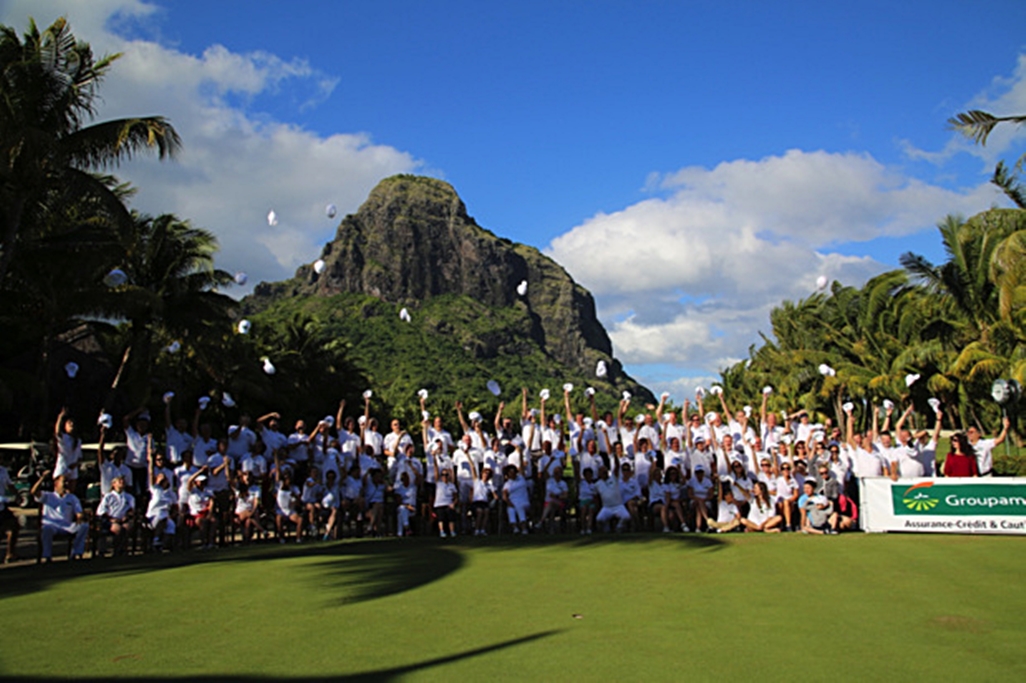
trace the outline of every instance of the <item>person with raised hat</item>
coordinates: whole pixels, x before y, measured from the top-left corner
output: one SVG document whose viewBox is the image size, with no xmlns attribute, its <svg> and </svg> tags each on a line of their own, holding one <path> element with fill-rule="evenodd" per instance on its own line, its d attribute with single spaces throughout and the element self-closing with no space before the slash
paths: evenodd
<svg viewBox="0 0 1026 683">
<path fill-rule="evenodd" d="M 702 531 L 703 526 L 708 527 L 711 506 L 716 497 L 713 489 L 714 483 L 708 474 L 706 465 L 700 461 L 693 465 L 693 473 L 687 484 L 688 497 L 694 522 L 693 528 L 697 531 Z"/>
<path fill-rule="evenodd" d="M 147 485 L 147 436 L 150 432 L 151 424 L 151 416 L 145 406 L 140 406 L 123 417 L 122 424 L 126 439 L 127 451 L 124 463 L 132 470 L 132 493 L 140 500 L 148 496 Z"/>
<path fill-rule="evenodd" d="M 1001 422 L 1002 428 L 997 437 L 984 439 L 981 430 L 977 425 L 970 425 L 966 430 L 966 436 L 977 458 L 977 467 L 981 477 L 992 477 L 993 463 L 993 450 L 1005 442 L 1010 428 L 1011 422 L 1008 416 L 1004 415 Z"/>
<path fill-rule="evenodd" d="M 213 548 L 216 532 L 216 523 L 213 511 L 214 500 L 213 495 L 208 488 L 208 466 L 203 466 L 187 480 L 186 485 L 188 492 L 187 500 L 188 516 L 186 520 L 186 529 L 190 531 L 198 529 L 200 533 L 201 549 L 206 550 Z M 185 547 L 189 548 L 191 544 L 191 533 L 185 537 Z"/>
<path fill-rule="evenodd" d="M 227 448 L 226 455 L 232 459 L 233 464 L 236 468 L 242 460 L 250 455 L 258 437 L 256 433 L 250 428 L 251 418 L 246 412 L 240 413 L 238 424 L 229 426 L 227 430 Z"/>
<path fill-rule="evenodd" d="M 409 434 L 403 429 L 399 420 L 394 418 L 390 422 L 391 431 L 384 437 L 383 444 L 383 450 L 386 460 L 386 467 L 391 471 L 398 456 L 405 451 L 406 447 L 413 445 L 413 441 Z"/>
<path fill-rule="evenodd" d="M 54 429 L 54 436 L 55 450 L 57 454 L 54 470 L 54 477 L 64 477 L 67 489 L 73 492 L 77 489 L 77 482 L 82 461 L 82 441 L 78 434 L 74 419 L 68 416 L 66 407 L 62 407 L 58 415 Z"/>
<path fill-rule="evenodd" d="M 185 416 L 180 415 L 173 419 L 171 405 L 174 399 L 173 391 L 165 395 L 164 405 L 166 457 L 169 463 L 175 467 L 181 464 L 182 460 L 181 452 L 192 448 L 193 437 L 189 429 L 189 422 Z M 197 406 L 196 415 L 201 412 Z"/>
</svg>

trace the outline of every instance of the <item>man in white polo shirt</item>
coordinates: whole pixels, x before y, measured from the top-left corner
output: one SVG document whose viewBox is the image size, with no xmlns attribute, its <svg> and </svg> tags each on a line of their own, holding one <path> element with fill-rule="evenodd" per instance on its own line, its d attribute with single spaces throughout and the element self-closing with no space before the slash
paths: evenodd
<svg viewBox="0 0 1026 683">
<path fill-rule="evenodd" d="M 980 477 L 987 477 L 992 476 L 993 464 L 993 449 L 1005 442 L 1010 426 L 1010 419 L 1006 415 L 1002 420 L 1002 430 L 997 437 L 990 439 L 983 439 L 980 430 L 974 425 L 965 430 L 969 441 L 976 453 Z"/>
<path fill-rule="evenodd" d="M 595 483 L 595 489 L 599 496 L 602 504 L 601 509 L 596 517 L 596 521 L 604 527 L 606 522 L 616 519 L 616 531 L 623 531 L 631 518 L 629 512 L 623 502 L 619 479 L 619 462 L 614 465 L 614 471 L 612 475 L 605 465 L 600 466 L 598 479 Z"/>
<path fill-rule="evenodd" d="M 41 491 L 42 482 L 52 474 L 48 471 L 32 486 L 31 495 L 42 505 L 41 518 L 42 559 L 47 562 L 52 561 L 52 548 L 54 538 L 59 535 L 70 535 L 73 539 L 71 559 L 83 559 L 88 530 L 80 500 L 65 488 L 65 479 L 62 475 L 54 478 L 54 491 Z"/>
</svg>

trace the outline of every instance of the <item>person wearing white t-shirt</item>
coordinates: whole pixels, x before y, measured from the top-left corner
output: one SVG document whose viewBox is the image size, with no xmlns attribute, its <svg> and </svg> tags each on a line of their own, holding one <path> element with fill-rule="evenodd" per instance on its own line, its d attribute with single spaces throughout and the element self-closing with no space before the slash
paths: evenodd
<svg viewBox="0 0 1026 683">
<path fill-rule="evenodd" d="M 62 475 L 53 479 L 54 491 L 41 491 L 42 482 L 53 473 L 48 470 L 34 484 L 30 493 L 40 505 L 42 558 L 46 562 L 51 562 L 53 541 L 58 535 L 72 536 L 72 560 L 83 559 L 88 531 L 88 527 L 80 500 L 66 488 L 66 480 Z"/>
<path fill-rule="evenodd" d="M 54 470 L 54 477 L 64 477 L 69 491 L 75 490 L 82 461 L 82 442 L 77 433 L 74 420 L 67 416 L 66 408 L 62 408 L 57 418 L 54 430 L 54 435 L 57 451 L 56 464 Z"/>
<path fill-rule="evenodd" d="M 396 497 L 397 515 L 397 535 L 401 537 L 413 535 L 409 519 L 416 514 L 418 498 L 418 491 L 415 480 L 411 478 L 410 470 L 402 470 L 395 482 L 393 490 Z"/>
<path fill-rule="evenodd" d="M 474 519 L 474 536 L 487 536 L 489 512 L 492 503 L 496 498 L 496 490 L 492 482 L 493 470 L 486 465 L 479 470 L 472 457 L 470 461 L 473 479 L 473 486 L 471 502 L 471 508 Z"/>
<path fill-rule="evenodd" d="M 508 520 L 514 534 L 526 534 L 528 530 L 530 506 L 530 490 L 527 478 L 521 474 L 516 464 L 508 464 L 504 473 L 503 500 L 506 506 Z"/>
<path fill-rule="evenodd" d="M 718 499 L 716 520 L 710 520 L 708 524 L 719 533 L 730 532 L 742 526 L 742 516 L 729 484 L 721 483 L 718 478 L 714 478 L 714 487 Z"/>
<path fill-rule="evenodd" d="M 97 467 L 100 477 L 101 496 L 111 492 L 114 477 L 119 476 L 125 477 L 126 488 L 132 490 L 132 471 L 123 463 L 124 451 L 123 447 L 117 447 L 109 455 L 105 449 L 106 441 L 106 427 L 100 424 L 97 454 Z"/>
<path fill-rule="evenodd" d="M 781 516 L 776 513 L 776 509 L 766 483 L 760 480 L 756 482 L 753 499 L 750 505 L 747 517 L 741 519 L 746 531 L 751 532 L 780 533 L 779 526 L 783 520 Z"/>
<path fill-rule="evenodd" d="M 630 513 L 624 504 L 620 483 L 619 460 L 614 458 L 614 469 L 612 473 L 604 465 L 600 467 L 597 480 L 594 485 L 601 503 L 601 508 L 595 518 L 596 523 L 606 528 L 607 523 L 615 520 L 615 531 L 623 531 L 631 518 Z M 620 446 L 619 441 L 616 446 Z"/>
<path fill-rule="evenodd" d="M 779 514 L 784 518 L 785 530 L 794 531 L 798 528 L 794 518 L 797 512 L 797 500 L 800 494 L 800 486 L 798 482 L 793 476 L 793 455 L 790 460 L 781 464 L 780 469 L 780 474 L 777 479 L 776 485 L 777 505 Z"/>
<path fill-rule="evenodd" d="M 458 489 L 453 480 L 451 468 L 439 469 L 438 458 L 432 458 L 431 465 L 434 471 L 435 480 L 434 513 L 437 521 L 439 536 L 445 538 L 450 535 L 454 537 L 457 535 L 456 529 L 457 515 L 456 509 L 458 502 Z"/>
<path fill-rule="evenodd" d="M 598 510 L 597 492 L 595 485 L 595 474 L 597 470 L 593 470 L 589 467 L 583 467 L 581 471 L 581 477 L 577 482 L 578 504 L 578 514 L 581 525 L 580 531 L 581 535 L 593 533 L 595 517 Z M 603 466 L 600 458 L 598 462 L 599 469 Z"/>
<path fill-rule="evenodd" d="M 697 532 L 702 530 L 703 524 L 708 527 L 710 511 L 709 507 L 715 498 L 715 493 L 713 489 L 713 480 L 706 475 L 706 468 L 702 463 L 694 464 L 693 474 L 687 483 L 688 495 L 694 519 L 694 528 Z"/>
<path fill-rule="evenodd" d="M 274 494 L 275 498 L 275 513 L 276 529 L 279 542 L 283 545 L 286 541 L 287 525 L 290 521 L 295 527 L 295 543 L 302 543 L 304 519 L 300 511 L 300 491 L 293 483 L 292 469 L 284 466 L 276 453 L 275 458 L 274 478 L 275 482 Z"/>
<path fill-rule="evenodd" d="M 239 419 L 239 424 L 229 426 L 227 433 L 227 449 L 226 454 L 232 459 L 233 463 L 237 466 L 242 459 L 250 454 L 257 439 L 256 433 L 249 427 L 250 423 L 250 416 L 246 414 L 242 414 Z"/>
<path fill-rule="evenodd" d="M 212 425 L 206 421 L 201 423 L 194 423 L 193 452 L 193 458 L 194 464 L 200 467 L 206 466 L 210 457 L 217 452 L 217 440 L 213 435 Z"/>
<path fill-rule="evenodd" d="M 943 414 L 939 406 L 935 413 L 935 425 L 932 433 L 920 429 L 915 435 L 917 442 L 917 458 L 923 468 L 923 477 L 938 477 L 936 458 L 943 418 Z"/>
<path fill-rule="evenodd" d="M 1002 429 L 996 438 L 984 439 L 979 428 L 973 424 L 965 432 L 969 442 L 976 454 L 980 477 L 990 477 L 993 473 L 993 450 L 1005 442 L 1010 428 L 1010 419 L 1005 415 L 1002 419 Z"/>
<path fill-rule="evenodd" d="M 126 439 L 127 451 L 124 463 L 132 470 L 133 479 L 131 492 L 138 498 L 146 496 L 146 468 L 147 438 L 150 434 L 151 421 L 149 412 L 144 407 L 140 407 L 123 417 L 122 423 Z"/>
<path fill-rule="evenodd" d="M 111 533 L 113 540 L 113 550 L 115 557 L 124 554 L 132 529 L 132 524 L 135 511 L 135 498 L 125 490 L 125 481 L 123 476 L 116 476 L 112 483 L 112 490 L 102 497 L 96 511 L 96 516 L 100 522 L 101 533 L 99 554 L 103 555 L 105 551 L 106 533 Z"/>
<path fill-rule="evenodd" d="M 657 456 L 655 450 L 655 442 L 650 441 L 647 437 L 642 436 L 640 437 L 636 434 L 635 449 L 634 468 L 638 483 L 642 490 L 648 487 L 649 479 L 649 474 L 651 470 L 657 463 Z"/>
<path fill-rule="evenodd" d="M 193 438 L 189 430 L 188 420 L 182 416 L 172 420 L 171 400 L 165 400 L 165 432 L 166 456 L 169 463 L 173 466 L 178 466 L 182 459 L 181 453 L 185 450 L 192 448 Z M 197 407 L 197 413 L 201 411 Z"/>
<path fill-rule="evenodd" d="M 386 463 L 389 468 L 394 464 L 394 460 L 404 451 L 407 445 L 413 445 L 412 439 L 406 431 L 402 429 L 401 424 L 398 419 L 393 419 L 390 424 L 391 430 L 384 438 L 383 445 L 383 450 L 387 459 Z"/>
<path fill-rule="evenodd" d="M 563 469 L 556 469 L 551 477 L 545 483 L 545 498 L 543 510 L 539 525 L 544 531 L 548 523 L 550 533 L 554 531 L 555 517 L 564 515 L 569 495 L 569 488 L 567 482 L 563 478 Z"/>
</svg>

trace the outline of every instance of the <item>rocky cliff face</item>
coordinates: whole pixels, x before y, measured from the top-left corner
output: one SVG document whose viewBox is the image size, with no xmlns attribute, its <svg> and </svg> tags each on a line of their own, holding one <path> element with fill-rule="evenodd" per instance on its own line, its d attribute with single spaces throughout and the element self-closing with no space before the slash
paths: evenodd
<svg viewBox="0 0 1026 683">
<path fill-rule="evenodd" d="M 363 293 L 393 304 L 415 306 L 418 302 L 444 295 L 465 295 L 493 308 L 522 308 L 530 320 L 530 337 L 553 359 L 578 375 L 592 374 L 598 359 L 607 361 L 612 385 L 624 383 L 650 401 L 651 394 L 623 375 L 619 363 L 613 361 L 610 339 L 596 316 L 594 300 L 588 291 L 576 283 L 562 267 L 535 249 L 500 238 L 477 225 L 451 184 L 432 178 L 404 175 L 383 179 L 356 213 L 343 218 L 334 240 L 323 248 L 324 271 L 318 275 L 311 264 L 300 267 L 292 281 L 257 286 L 252 299 L 265 301 L 291 296 L 329 296 L 341 293 Z M 526 296 L 519 296 L 517 286 L 526 279 L 528 286 Z M 500 355 L 505 349 L 483 349 L 484 356 Z"/>
</svg>

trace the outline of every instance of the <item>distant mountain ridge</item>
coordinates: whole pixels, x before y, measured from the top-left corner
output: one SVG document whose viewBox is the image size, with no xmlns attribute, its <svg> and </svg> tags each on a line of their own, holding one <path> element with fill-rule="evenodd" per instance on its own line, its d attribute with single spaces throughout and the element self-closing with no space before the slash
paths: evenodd
<svg viewBox="0 0 1026 683">
<path fill-rule="evenodd" d="M 334 239 L 323 247 L 324 270 L 318 275 L 312 264 L 301 266 L 291 280 L 259 284 L 242 305 L 249 314 L 276 309 L 280 313 L 298 304 L 331 316 L 330 300 L 336 300 L 338 311 L 349 308 L 348 316 L 334 315 L 341 332 L 359 338 L 366 336 L 354 327 L 353 316 L 366 320 L 406 306 L 414 319 L 406 328 L 397 317 L 383 322 L 393 333 L 375 335 L 374 345 L 390 345 L 393 335 L 415 330 L 427 346 L 448 336 L 459 341 L 467 362 L 494 372 L 503 357 L 536 357 L 539 375 L 629 391 L 644 403 L 654 400 L 651 392 L 626 375 L 612 356 L 612 343 L 596 315 L 593 296 L 555 262 L 534 248 L 500 238 L 476 224 L 451 184 L 432 178 L 404 175 L 386 178 L 377 185 L 357 212 L 342 219 Z M 430 368 L 370 367 L 371 376 L 387 382 L 404 375 L 420 375 Z M 603 381 L 594 375 L 599 360 L 606 362 L 610 374 Z M 386 349 L 367 349 L 371 356 L 390 357 Z M 528 292 L 521 297 L 516 288 L 525 280 Z M 374 300 L 391 305 L 391 309 L 373 305 Z"/>
</svg>

